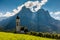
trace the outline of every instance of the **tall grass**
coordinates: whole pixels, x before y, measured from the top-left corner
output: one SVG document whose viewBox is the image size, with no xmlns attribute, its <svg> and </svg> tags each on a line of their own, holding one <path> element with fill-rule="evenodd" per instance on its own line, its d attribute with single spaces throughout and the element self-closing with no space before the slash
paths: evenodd
<svg viewBox="0 0 60 40">
<path fill-rule="evenodd" d="M 0 40 L 56 40 L 54 39 L 44 38 L 35 36 L 23 34 L 16 34 L 10 33 L 0 32 Z"/>
</svg>

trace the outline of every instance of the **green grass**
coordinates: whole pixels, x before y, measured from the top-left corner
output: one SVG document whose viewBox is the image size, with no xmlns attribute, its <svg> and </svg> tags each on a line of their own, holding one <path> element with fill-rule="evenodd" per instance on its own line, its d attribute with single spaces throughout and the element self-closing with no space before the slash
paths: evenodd
<svg viewBox="0 0 60 40">
<path fill-rule="evenodd" d="M 56 39 L 44 38 L 35 36 L 23 34 L 18 34 L 10 33 L 0 32 L 0 40 L 54 40 Z"/>
</svg>

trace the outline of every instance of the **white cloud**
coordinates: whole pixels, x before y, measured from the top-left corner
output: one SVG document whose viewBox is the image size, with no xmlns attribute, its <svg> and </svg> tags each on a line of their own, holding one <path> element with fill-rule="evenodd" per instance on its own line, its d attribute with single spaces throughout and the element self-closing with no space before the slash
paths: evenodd
<svg viewBox="0 0 60 40">
<path fill-rule="evenodd" d="M 7 18 L 15 15 L 19 12 L 20 12 L 22 8 L 24 5 L 20 5 L 22 6 L 18 6 L 17 9 L 13 9 L 13 11 L 11 12 L 6 12 L 5 14 L 1 13 L 0 14 L 0 21 Z"/>
<path fill-rule="evenodd" d="M 18 6 L 16 10 L 15 8 L 13 11 L 13 13 L 17 14 L 18 13 L 23 9 L 21 8 L 25 5 L 20 5 L 22 6 Z"/>
<path fill-rule="evenodd" d="M 6 12 L 5 14 L 1 13 L 0 14 L 0 18 L 2 18 L 7 17 L 7 18 L 15 15 L 21 11 L 24 6 L 27 8 L 28 8 L 33 12 L 37 12 L 40 8 L 41 10 L 41 7 L 48 1 L 46 0 L 42 0 L 41 2 L 37 1 L 28 1 L 23 4 L 22 5 L 17 7 L 17 9 L 15 9 L 11 12 Z M 34 7 L 35 7 L 35 8 L 34 9 Z"/>
<path fill-rule="evenodd" d="M 7 14 L 0 13 L 0 18 L 3 17 L 9 17 L 13 15 L 12 13 L 8 12 L 5 13 Z"/>
<path fill-rule="evenodd" d="M 40 8 L 41 10 L 41 7 L 48 1 L 46 0 L 42 0 L 41 2 L 37 1 L 32 2 L 34 1 L 29 1 L 25 3 L 26 8 L 28 8 L 33 12 L 37 12 Z M 35 8 L 34 9 L 34 7 L 35 7 Z"/>
<path fill-rule="evenodd" d="M 13 10 L 13 12 L 6 12 L 5 14 L 1 13 L 0 14 L 0 18 L 3 17 L 9 17 L 14 15 L 21 11 L 21 10 L 23 6 L 24 5 L 20 6 L 16 9 Z"/>
<path fill-rule="evenodd" d="M 58 12 L 50 12 L 50 14 L 54 19 L 59 20 L 60 20 L 60 11 L 56 11 Z"/>
</svg>

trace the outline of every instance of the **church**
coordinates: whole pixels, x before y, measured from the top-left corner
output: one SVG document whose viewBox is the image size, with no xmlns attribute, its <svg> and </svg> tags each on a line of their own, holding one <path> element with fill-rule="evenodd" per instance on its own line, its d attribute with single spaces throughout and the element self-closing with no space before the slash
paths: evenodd
<svg viewBox="0 0 60 40">
<path fill-rule="evenodd" d="M 19 32 L 20 30 L 20 26 L 21 28 L 20 23 L 20 19 L 17 15 L 16 20 L 16 32 Z"/>
<path fill-rule="evenodd" d="M 28 32 L 28 29 L 20 25 L 20 19 L 18 15 L 16 18 L 16 32 L 20 33 L 24 33 Z"/>
</svg>

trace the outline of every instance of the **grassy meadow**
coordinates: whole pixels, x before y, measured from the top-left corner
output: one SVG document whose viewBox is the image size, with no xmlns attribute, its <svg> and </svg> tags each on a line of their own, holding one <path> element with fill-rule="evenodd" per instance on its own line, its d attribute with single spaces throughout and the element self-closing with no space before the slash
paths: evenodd
<svg viewBox="0 0 60 40">
<path fill-rule="evenodd" d="M 0 40 L 56 40 L 56 39 L 44 38 L 36 36 L 29 35 L 23 34 L 16 34 L 12 33 L 0 32 Z"/>
</svg>

